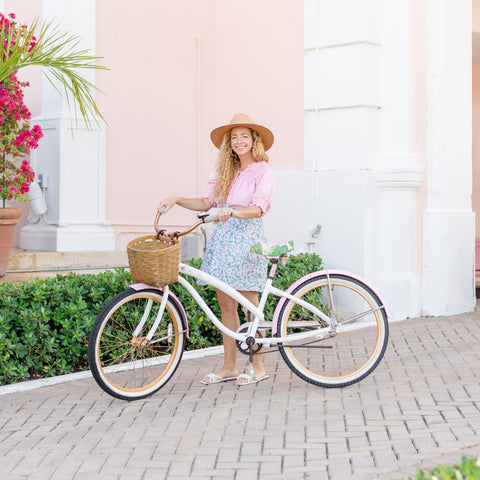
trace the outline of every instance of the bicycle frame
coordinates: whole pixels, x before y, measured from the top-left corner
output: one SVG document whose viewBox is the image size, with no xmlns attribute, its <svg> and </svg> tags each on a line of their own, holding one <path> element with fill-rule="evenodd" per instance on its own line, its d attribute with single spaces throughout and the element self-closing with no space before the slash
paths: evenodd
<svg viewBox="0 0 480 480">
<path fill-rule="evenodd" d="M 193 286 L 182 276 L 178 275 L 178 282 L 188 291 L 210 320 L 221 332 L 238 341 L 245 342 L 247 338 L 254 338 L 256 344 L 261 344 L 267 346 L 278 345 L 288 341 L 292 342 L 311 338 L 320 339 L 325 338 L 330 335 L 332 331 L 336 331 L 338 326 L 335 319 L 335 311 L 332 319 L 316 307 L 291 293 L 298 282 L 290 286 L 287 291 L 283 291 L 273 286 L 273 279 L 277 266 L 275 262 L 272 266 L 259 302 L 258 307 L 249 301 L 246 297 L 224 282 L 205 272 L 180 262 L 178 273 L 196 278 L 208 284 L 225 293 L 236 301 L 249 312 L 253 314 L 254 322 L 250 322 L 246 333 L 235 332 L 224 325 L 216 316 Z M 272 335 L 277 334 L 278 313 L 286 302 L 290 300 L 309 311 L 324 321 L 328 326 L 319 328 L 304 332 L 291 334 L 285 337 L 275 337 L 265 338 L 256 336 L 260 323 L 264 321 L 264 309 L 267 299 L 270 294 L 281 298 L 274 313 L 273 321 L 269 322 L 272 326 Z M 147 335 L 146 339 L 151 340 L 159 324 L 165 308 L 166 302 L 170 294 L 169 289 L 166 285 L 163 289 L 164 295 L 156 320 Z M 199 216 L 201 220 L 182 233 L 176 232 L 175 239 L 186 235 L 202 224 L 217 220 L 219 217 L 213 216 L 208 220 Z M 332 299 L 329 271 L 322 271 L 327 277 L 330 305 L 335 308 Z M 144 315 L 135 333 L 142 328 L 151 306 L 148 304 Z M 160 232 L 158 223 L 163 210 L 158 210 L 155 220 L 155 231 Z M 382 304 L 381 309 L 385 309 L 388 317 L 390 317 L 388 310 L 380 296 L 378 296 Z M 371 310 L 362 313 L 360 317 L 375 311 Z M 185 326 L 188 332 L 188 321 L 185 317 L 187 323 Z M 365 284 L 367 283 L 353 275 Z M 304 281 L 303 277 L 298 281 Z M 173 293 L 172 298 L 176 299 Z M 311 275 L 316 275 L 315 271 Z M 344 324 L 339 324 L 341 328 Z"/>
<path fill-rule="evenodd" d="M 243 342 L 249 337 L 254 337 L 258 329 L 260 322 L 264 321 L 264 316 L 263 312 L 267 299 L 270 294 L 290 300 L 294 301 L 322 319 L 330 325 L 331 319 L 314 306 L 303 300 L 273 286 L 273 280 L 269 277 L 266 282 L 265 287 L 260 299 L 259 306 L 256 306 L 236 290 L 225 283 L 209 274 L 188 265 L 180 263 L 179 269 L 179 273 L 191 276 L 195 278 L 199 279 L 225 293 L 235 300 L 253 314 L 254 319 L 246 333 L 235 332 L 227 327 L 219 320 L 196 290 L 186 279 L 181 276 L 178 277 L 178 282 L 185 287 L 215 326 L 223 333 L 236 340 Z M 287 337 L 255 338 L 255 343 L 271 346 L 288 341 L 302 340 L 314 337 L 319 338 L 326 337 L 329 333 L 330 329 L 326 328 L 318 328 L 320 329 L 300 333 L 292 334 Z"/>
</svg>

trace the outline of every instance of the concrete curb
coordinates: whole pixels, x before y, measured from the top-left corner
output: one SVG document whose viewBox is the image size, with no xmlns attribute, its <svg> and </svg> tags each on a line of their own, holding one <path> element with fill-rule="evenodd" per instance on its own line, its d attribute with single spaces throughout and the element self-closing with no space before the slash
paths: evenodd
<svg viewBox="0 0 480 480">
<path fill-rule="evenodd" d="M 16 393 L 28 391 L 48 386 L 56 385 L 62 383 L 86 379 L 92 377 L 91 370 L 80 372 L 35 380 L 26 381 L 3 386 L 0 387 L 0 396 Z M 216 346 L 197 350 L 187 351 L 183 353 L 182 361 L 201 358 L 213 355 L 222 354 L 223 352 L 223 346 Z"/>
</svg>

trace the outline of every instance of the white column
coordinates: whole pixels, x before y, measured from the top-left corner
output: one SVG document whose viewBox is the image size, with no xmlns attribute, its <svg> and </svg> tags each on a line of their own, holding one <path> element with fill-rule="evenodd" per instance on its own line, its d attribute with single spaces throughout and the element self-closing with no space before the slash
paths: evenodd
<svg viewBox="0 0 480 480">
<path fill-rule="evenodd" d="M 327 267 L 340 268 L 358 273 L 377 286 L 386 299 L 395 318 L 419 315 L 420 307 L 420 279 L 418 268 L 417 190 L 422 182 L 422 170 L 418 168 L 412 151 L 411 44 L 411 2 L 403 0 L 308 0 L 306 4 L 305 106 L 307 113 L 305 128 L 306 144 L 306 168 L 314 173 L 314 222 L 323 226 L 316 250 L 324 259 Z"/>
<path fill-rule="evenodd" d="M 311 226 L 323 225 L 316 245 L 312 245 L 314 251 L 323 257 L 326 268 L 340 268 L 371 278 L 372 251 L 377 251 L 369 240 L 377 237 L 369 233 L 377 218 L 378 196 L 374 184 L 379 122 L 381 113 L 380 77 L 381 47 L 379 36 L 379 0 L 305 0 L 305 111 L 305 168 L 312 176 L 313 208 Z"/>
<path fill-rule="evenodd" d="M 471 46 L 472 24 L 471 15 L 472 11 L 471 0 L 460 0 L 453 2 L 446 0 L 428 0 L 427 5 L 428 10 L 427 43 L 428 54 L 427 75 L 428 88 L 427 127 L 427 181 L 428 185 L 427 208 L 423 220 L 424 237 L 423 248 L 423 310 L 426 315 L 449 315 L 473 310 L 475 303 L 474 274 L 474 214 L 471 207 L 472 181 L 472 102 L 471 98 L 472 58 Z"/>
<path fill-rule="evenodd" d="M 378 237 L 378 249 L 376 255 L 376 261 L 372 262 L 377 271 L 379 288 L 387 300 L 394 318 L 400 319 L 419 315 L 421 298 L 420 291 L 421 283 L 418 264 L 419 234 L 417 226 L 417 190 L 421 186 L 423 178 L 422 169 L 418 167 L 412 144 L 413 117 L 412 72 L 413 57 L 412 46 L 412 3 L 404 0 L 384 0 L 379 6 L 382 18 L 382 74 L 381 85 L 383 102 L 379 141 L 379 154 L 376 169 L 376 184 L 379 191 L 379 209 L 378 224 L 375 230 Z"/>
<path fill-rule="evenodd" d="M 20 240 L 21 248 L 32 250 L 68 251 L 94 250 L 114 250 L 114 231 L 105 220 L 105 137 L 103 127 L 97 127 L 92 118 L 92 129 L 88 130 L 80 116 L 70 109 L 64 94 L 59 94 L 45 78 L 43 82 L 42 115 L 32 120 L 41 126 L 44 134 L 39 144 L 39 148 L 33 152 L 32 161 L 37 177 L 41 176 L 48 209 L 47 213 L 40 219 L 31 217 L 33 222 L 22 229 Z M 75 34 L 81 38 L 78 49 L 88 49 L 89 53 L 95 55 L 95 0 L 84 0 L 80 2 L 65 2 L 61 0 L 43 0 L 43 18 L 47 21 L 51 20 L 63 31 Z M 95 83 L 95 72 L 91 70 L 82 73 L 90 82 Z"/>
</svg>

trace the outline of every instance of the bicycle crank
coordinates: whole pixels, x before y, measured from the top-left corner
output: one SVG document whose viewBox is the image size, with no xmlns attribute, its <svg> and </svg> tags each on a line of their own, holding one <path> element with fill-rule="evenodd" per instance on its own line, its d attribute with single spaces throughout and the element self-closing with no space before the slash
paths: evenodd
<svg viewBox="0 0 480 480">
<path fill-rule="evenodd" d="M 263 345 L 261 344 L 255 344 L 251 346 L 244 341 L 236 340 L 237 349 L 244 355 L 251 355 L 251 353 L 256 354 L 262 349 Z M 237 329 L 237 333 L 247 333 L 249 326 L 248 324 L 244 324 Z M 263 338 L 263 336 L 258 330 L 257 335 L 259 338 Z"/>
</svg>

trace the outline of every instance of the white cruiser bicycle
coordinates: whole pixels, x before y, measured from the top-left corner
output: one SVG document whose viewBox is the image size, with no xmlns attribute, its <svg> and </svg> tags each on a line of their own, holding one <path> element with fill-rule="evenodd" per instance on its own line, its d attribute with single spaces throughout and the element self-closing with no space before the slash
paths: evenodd
<svg viewBox="0 0 480 480">
<path fill-rule="evenodd" d="M 287 252 L 293 250 L 293 241 L 284 244 L 268 245 L 258 244 L 252 249 L 269 258 L 271 266 L 258 308 L 234 289 L 218 279 L 189 265 L 180 262 L 178 281 L 191 295 L 217 329 L 236 340 L 238 350 L 249 356 L 278 350 L 289 368 L 302 379 L 314 385 L 324 387 L 344 387 L 360 381 L 370 374 L 380 362 L 386 350 L 388 339 L 388 308 L 377 291 L 362 279 L 348 272 L 332 270 L 315 271 L 297 280 L 285 292 L 272 285 L 278 264 L 284 264 L 288 259 Z M 88 358 L 93 377 L 104 391 L 118 399 L 135 400 L 152 395 L 171 379 L 181 360 L 189 330 L 188 320 L 184 307 L 168 286 L 158 288 L 137 282 L 115 296 L 103 307 L 93 324 L 88 343 Z M 246 322 L 235 332 L 224 326 L 184 275 L 202 280 L 227 294 L 238 302 L 246 313 Z M 265 319 L 263 311 L 269 294 L 279 297 L 272 319 Z M 188 234 L 203 223 L 218 220 L 213 215 L 199 215 L 200 221 L 182 233 L 176 232 L 177 237 Z M 155 229 L 159 232 L 158 223 L 160 211 L 155 219 Z"/>
</svg>

